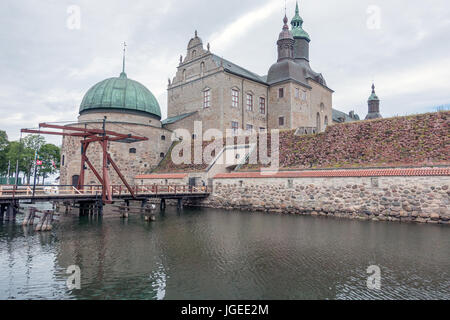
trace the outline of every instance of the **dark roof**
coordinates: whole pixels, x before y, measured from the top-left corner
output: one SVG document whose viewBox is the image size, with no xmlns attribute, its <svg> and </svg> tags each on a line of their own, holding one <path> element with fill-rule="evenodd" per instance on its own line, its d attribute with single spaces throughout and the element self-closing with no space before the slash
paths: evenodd
<svg viewBox="0 0 450 320">
<path fill-rule="evenodd" d="M 196 113 L 198 111 L 195 111 L 193 112 L 182 114 L 172 117 L 166 119 L 161 121 L 162 125 L 165 125 L 174 123 L 190 116 Z"/>
<path fill-rule="evenodd" d="M 267 79 L 254 73 L 229 61 L 218 56 L 214 54 L 212 54 L 212 58 L 215 63 L 219 67 L 223 64 L 225 71 L 232 73 L 257 82 L 262 83 L 267 85 L 266 80 Z"/>
<path fill-rule="evenodd" d="M 336 122 L 350 122 L 359 121 L 360 119 L 358 115 L 356 114 L 352 117 L 344 112 L 334 109 L 332 109 L 332 120 Z M 343 120 L 345 121 L 342 121 Z"/>
</svg>

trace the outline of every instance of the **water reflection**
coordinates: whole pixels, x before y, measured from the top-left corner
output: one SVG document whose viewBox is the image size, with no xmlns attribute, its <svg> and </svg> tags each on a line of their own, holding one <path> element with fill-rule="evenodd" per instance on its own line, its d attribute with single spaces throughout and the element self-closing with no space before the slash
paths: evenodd
<svg viewBox="0 0 450 320">
<path fill-rule="evenodd" d="M 90 217 L 65 216 L 55 225 L 51 232 L 35 232 L 32 228 L 10 223 L 0 224 L 0 298 L 19 299 L 375 299 L 383 298 L 394 299 L 449 299 L 450 231 L 448 227 L 426 225 L 366 222 L 321 218 L 261 214 L 207 209 L 185 209 L 181 212 L 168 206 L 166 213 L 158 216 L 155 223 L 147 223 L 137 215 L 124 220 L 116 216 Z M 367 269 L 371 265 L 379 265 L 382 275 L 382 287 L 380 291 L 366 289 Z M 81 270 L 81 290 L 68 290 L 66 268 L 71 265 L 78 265 Z"/>
</svg>

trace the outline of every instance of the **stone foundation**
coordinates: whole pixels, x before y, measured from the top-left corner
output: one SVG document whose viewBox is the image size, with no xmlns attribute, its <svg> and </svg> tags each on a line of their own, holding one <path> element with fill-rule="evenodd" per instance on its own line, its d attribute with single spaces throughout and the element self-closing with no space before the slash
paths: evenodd
<svg viewBox="0 0 450 320">
<path fill-rule="evenodd" d="M 188 203 L 187 205 L 266 212 L 361 219 L 362 220 L 411 222 L 445 224 L 450 224 L 450 176 L 418 176 L 398 177 L 390 176 L 388 177 L 348 177 L 306 178 L 253 178 L 237 177 L 225 179 L 215 179 L 213 193 L 209 198 L 199 202 Z"/>
</svg>

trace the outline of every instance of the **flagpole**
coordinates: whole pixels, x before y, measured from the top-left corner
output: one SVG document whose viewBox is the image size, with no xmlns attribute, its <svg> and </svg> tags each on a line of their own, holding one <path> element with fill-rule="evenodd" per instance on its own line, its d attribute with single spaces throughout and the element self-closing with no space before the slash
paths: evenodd
<svg viewBox="0 0 450 320">
<path fill-rule="evenodd" d="M 37 165 L 37 150 L 35 150 L 34 165 L 34 178 L 32 194 L 32 195 L 34 199 L 35 193 L 36 181 Z"/>
<path fill-rule="evenodd" d="M 11 161 L 9 159 L 8 164 L 7 180 L 6 182 L 7 186 L 9 184 L 10 170 L 11 165 Z"/>
</svg>

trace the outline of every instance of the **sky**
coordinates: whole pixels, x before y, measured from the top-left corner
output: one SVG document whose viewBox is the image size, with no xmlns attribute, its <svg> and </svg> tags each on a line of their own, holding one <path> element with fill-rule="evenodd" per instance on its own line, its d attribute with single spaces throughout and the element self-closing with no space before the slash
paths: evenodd
<svg viewBox="0 0 450 320">
<path fill-rule="evenodd" d="M 276 41 L 281 28 L 285 10 L 285 0 L 175 0 L 156 1 L 152 0 L 1 0 L 0 5 L 0 44 L 0 130 L 6 130 L 10 140 L 19 138 L 21 128 L 37 127 L 39 122 L 74 121 L 77 117 L 80 103 L 87 90 L 101 80 L 119 75 L 121 71 L 123 42 L 127 43 L 126 71 L 129 78 L 140 82 L 150 89 L 158 100 L 164 119 L 167 113 L 167 82 L 175 75 L 180 55 L 185 56 L 188 42 L 196 29 L 205 46 L 209 41 L 212 52 L 260 75 L 265 75 L 272 64 L 276 62 Z M 381 100 L 381 114 L 386 117 L 435 111 L 437 106 L 450 106 L 450 2 L 446 0 L 319 0 L 304 0 L 298 2 L 305 29 L 311 37 L 310 52 L 311 67 L 324 75 L 329 87 L 334 90 L 333 107 L 346 112 L 353 110 L 363 118 L 367 113 L 367 100 L 374 80 L 377 94 Z M 288 19 L 294 16 L 295 0 L 286 0 Z M 60 137 L 48 137 L 49 141 L 60 145 Z"/>
</svg>

